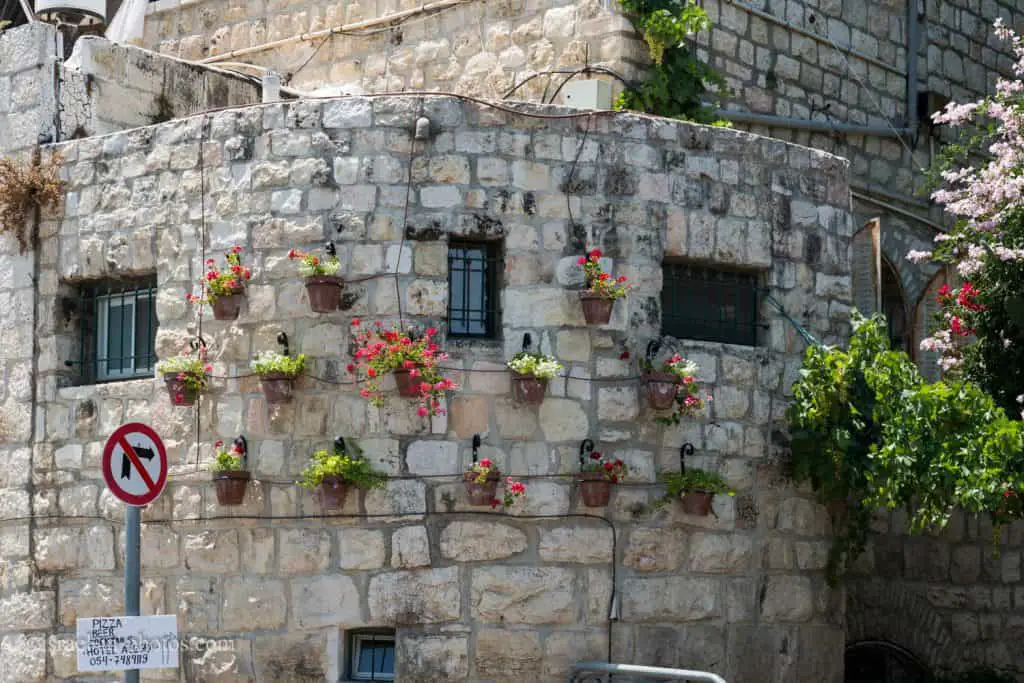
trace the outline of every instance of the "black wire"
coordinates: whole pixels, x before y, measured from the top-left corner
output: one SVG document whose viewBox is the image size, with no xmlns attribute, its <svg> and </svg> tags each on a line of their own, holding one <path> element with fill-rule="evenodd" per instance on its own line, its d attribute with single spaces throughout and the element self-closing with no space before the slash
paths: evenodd
<svg viewBox="0 0 1024 683">
<path fill-rule="evenodd" d="M 303 62 L 298 68 L 290 71 L 290 75 L 292 78 L 304 69 L 316 56 L 319 52 L 330 40 L 334 33 L 326 35 L 308 57 Z"/>
<path fill-rule="evenodd" d="M 563 189 L 566 199 L 569 222 L 570 238 L 575 226 L 575 220 L 572 212 L 571 203 L 571 199 L 573 195 L 573 183 L 577 167 L 587 140 L 591 126 L 593 112 L 591 112 L 586 119 L 587 123 L 584 132 L 568 174 Z"/>
<path fill-rule="evenodd" d="M 410 141 L 410 150 L 407 168 L 407 186 L 401 227 L 401 237 L 394 270 L 394 278 L 396 298 L 399 314 L 399 320 L 400 326 L 404 327 L 404 321 L 401 298 L 400 283 L 400 266 L 407 235 L 409 210 L 412 187 L 412 178 L 414 161 L 416 157 L 417 140 L 415 131 L 419 118 L 423 116 L 425 106 L 422 96 L 419 101 L 418 113 L 412 123 L 413 134 Z"/>
<path fill-rule="evenodd" d="M 549 76 L 559 74 L 568 74 L 577 75 L 583 73 L 596 73 L 605 74 L 611 76 L 628 87 L 630 84 L 628 80 L 617 72 L 609 68 L 602 66 L 586 66 L 578 69 L 556 69 L 543 71 L 532 74 L 513 86 L 503 94 L 502 99 L 507 99 L 526 84 L 536 78 L 543 76 Z"/>
</svg>

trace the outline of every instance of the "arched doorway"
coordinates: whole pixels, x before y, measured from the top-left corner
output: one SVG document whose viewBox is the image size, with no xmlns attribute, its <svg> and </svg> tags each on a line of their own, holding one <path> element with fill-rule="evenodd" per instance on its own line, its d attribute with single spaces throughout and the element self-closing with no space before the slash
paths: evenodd
<svg viewBox="0 0 1024 683">
<path fill-rule="evenodd" d="M 932 680 L 931 675 L 925 666 L 909 652 L 891 643 L 883 641 L 863 641 L 847 647 L 845 655 L 845 683 L 928 683 Z"/>
<path fill-rule="evenodd" d="M 876 219 L 869 222 L 853 236 L 851 271 L 853 303 L 859 312 L 866 316 L 881 312 L 887 319 L 892 348 L 910 352 L 912 344 L 912 333 L 906 299 L 898 272 L 886 256 L 880 252 L 878 237 L 880 225 Z"/>
<path fill-rule="evenodd" d="M 887 259 L 883 257 L 882 262 L 882 313 L 887 317 L 889 334 L 892 348 L 911 352 L 911 335 L 909 330 L 907 309 L 901 282 L 895 269 Z"/>
</svg>

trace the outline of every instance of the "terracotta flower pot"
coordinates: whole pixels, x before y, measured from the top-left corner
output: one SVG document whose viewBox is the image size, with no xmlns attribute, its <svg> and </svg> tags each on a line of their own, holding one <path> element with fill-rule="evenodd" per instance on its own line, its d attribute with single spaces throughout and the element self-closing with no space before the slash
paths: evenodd
<svg viewBox="0 0 1024 683">
<path fill-rule="evenodd" d="M 496 498 L 496 492 L 498 483 L 500 476 L 500 472 L 496 471 L 491 471 L 483 483 L 477 483 L 475 474 L 469 473 L 464 474 L 464 479 L 467 495 L 470 505 L 478 506 L 491 505 Z"/>
<path fill-rule="evenodd" d="M 662 410 L 670 408 L 675 400 L 680 382 L 677 375 L 670 373 L 650 373 L 643 376 L 649 407 L 658 410 Z"/>
<path fill-rule="evenodd" d="M 179 379 L 177 375 L 164 375 L 165 384 L 172 404 L 178 406 L 193 406 L 198 396 L 198 390 L 192 386 L 188 385 L 184 379 Z"/>
<path fill-rule="evenodd" d="M 236 290 L 233 294 L 218 296 L 213 300 L 212 305 L 214 319 L 220 321 L 232 321 L 238 318 L 244 298 L 244 290 Z"/>
<path fill-rule="evenodd" d="M 610 499 L 612 482 L 605 478 L 603 472 L 584 472 L 580 474 L 579 489 L 585 506 L 590 507 L 602 507 L 607 505 Z"/>
<path fill-rule="evenodd" d="M 267 404 L 278 404 L 288 402 L 292 399 L 293 391 L 294 378 L 279 372 L 274 372 L 261 376 L 260 380 Z"/>
<path fill-rule="evenodd" d="M 420 393 L 419 386 L 420 382 L 417 377 L 411 377 L 410 370 L 404 369 L 396 369 L 394 372 L 397 388 L 400 396 L 409 398 L 412 397 L 419 397 Z"/>
<path fill-rule="evenodd" d="M 329 313 L 339 309 L 341 302 L 341 293 L 344 282 L 342 278 L 334 275 L 314 275 L 306 278 L 305 282 L 311 310 L 320 313 Z"/>
<path fill-rule="evenodd" d="M 600 325 L 609 323 L 614 303 L 614 300 L 594 294 L 588 291 L 584 291 L 579 294 L 581 301 L 585 320 L 588 325 Z"/>
<path fill-rule="evenodd" d="M 683 511 L 687 514 L 697 516 L 707 516 L 710 514 L 712 502 L 714 494 L 704 491 L 688 491 L 681 494 L 681 499 Z"/>
<path fill-rule="evenodd" d="M 522 404 L 529 405 L 540 405 L 543 401 L 545 396 L 548 380 L 539 378 L 532 375 L 521 375 L 513 373 L 512 378 L 512 383 L 513 395 L 516 401 Z"/>
<path fill-rule="evenodd" d="M 322 510 L 338 510 L 343 508 L 349 485 L 342 477 L 334 475 L 324 477 L 320 484 L 316 488 L 316 493 L 319 499 Z"/>
<path fill-rule="evenodd" d="M 225 506 L 238 505 L 242 504 L 250 477 L 250 472 L 243 470 L 235 470 L 231 471 L 222 471 L 214 473 L 213 478 L 215 482 L 218 503 Z"/>
</svg>

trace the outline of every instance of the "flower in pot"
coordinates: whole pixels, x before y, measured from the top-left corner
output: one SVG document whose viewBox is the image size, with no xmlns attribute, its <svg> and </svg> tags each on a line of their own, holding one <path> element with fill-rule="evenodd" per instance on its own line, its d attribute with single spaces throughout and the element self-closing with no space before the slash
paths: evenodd
<svg viewBox="0 0 1024 683">
<path fill-rule="evenodd" d="M 543 402 L 548 381 L 557 376 L 564 366 L 554 357 L 541 354 L 521 351 L 505 364 L 513 371 L 512 380 L 513 395 L 519 403 L 530 405 L 538 405 Z"/>
<path fill-rule="evenodd" d="M 325 449 L 319 450 L 312 454 L 309 463 L 301 474 L 300 485 L 315 492 L 323 510 L 342 509 L 349 488 L 354 487 L 366 490 L 377 488 L 383 488 L 386 482 L 386 476 L 373 470 L 370 464 L 362 456 L 357 446 L 349 444 L 344 446 L 337 446 L 330 452 Z"/>
<path fill-rule="evenodd" d="M 172 403 L 179 406 L 192 406 L 200 392 L 204 390 L 208 384 L 207 376 L 212 370 L 212 366 L 207 362 L 206 357 L 205 347 L 200 346 L 197 355 L 178 355 L 157 363 L 156 370 L 163 378 Z"/>
<path fill-rule="evenodd" d="M 348 366 L 349 372 L 357 372 L 363 384 L 359 394 L 378 407 L 383 405 L 383 393 L 380 388 L 380 380 L 389 373 L 394 374 L 400 396 L 420 398 L 418 414 L 422 416 L 443 414 L 444 410 L 441 401 L 446 391 L 458 388 L 453 381 L 441 375 L 439 364 L 448 358 L 433 340 L 437 333 L 436 328 L 428 328 L 421 335 L 414 327 L 403 331 L 395 327 L 386 330 L 378 320 L 374 325 L 363 325 L 357 317 L 351 323 L 353 329 L 354 363 Z"/>
<path fill-rule="evenodd" d="M 219 440 L 214 444 L 216 451 L 214 461 L 210 467 L 215 484 L 218 503 L 225 506 L 242 504 L 248 483 L 250 479 L 250 474 L 245 468 L 245 440 L 240 437 L 233 442 L 230 449 L 225 450 L 223 441 Z"/>
<path fill-rule="evenodd" d="M 304 353 L 293 357 L 274 351 L 265 351 L 257 356 L 250 364 L 253 371 L 259 376 L 267 403 L 276 404 L 290 401 L 293 394 L 294 379 L 303 372 L 305 361 Z"/>
<path fill-rule="evenodd" d="M 676 410 L 669 416 L 656 419 L 665 424 L 678 424 L 682 417 L 694 414 L 704 405 L 697 395 L 698 388 L 695 379 L 697 365 L 678 354 L 673 355 L 658 365 L 647 359 L 641 359 L 640 365 L 649 405 L 654 410 L 665 410 L 676 405 Z"/>
<path fill-rule="evenodd" d="M 585 256 L 579 257 L 577 264 L 583 268 L 587 285 L 587 289 L 579 293 L 586 323 L 592 325 L 607 324 L 610 319 L 613 305 L 615 300 L 626 296 L 631 288 L 624 275 L 613 279 L 609 273 L 604 272 L 600 264 L 602 253 L 597 249 L 593 249 Z"/>
<path fill-rule="evenodd" d="M 526 488 L 524 484 L 516 481 L 511 476 L 506 478 L 502 499 L 497 498 L 497 488 L 501 474 L 499 470 L 490 459 L 484 458 L 472 464 L 464 474 L 464 481 L 468 498 L 470 504 L 479 506 L 490 505 L 494 510 L 500 503 L 509 508 L 520 497 L 525 496 Z"/>
<path fill-rule="evenodd" d="M 667 488 L 665 495 L 659 503 L 664 504 L 680 499 L 684 513 L 699 516 L 707 516 L 710 512 L 713 498 L 715 494 L 735 495 L 735 491 L 730 488 L 719 474 L 698 469 L 690 468 L 678 473 L 664 473 L 661 477 Z"/>
<path fill-rule="evenodd" d="M 341 291 L 344 285 L 344 279 L 337 274 L 340 269 L 340 262 L 335 253 L 333 243 L 329 243 L 327 256 L 323 257 L 292 248 L 287 255 L 291 259 L 299 259 L 299 273 L 304 277 L 311 310 L 320 313 L 328 313 L 339 309 L 341 304 Z"/>
<path fill-rule="evenodd" d="M 620 459 L 614 459 L 603 456 L 600 452 L 592 451 L 581 463 L 580 491 L 584 504 L 589 507 L 602 507 L 608 505 L 612 485 L 617 483 L 628 475 L 628 466 Z"/>
<path fill-rule="evenodd" d="M 234 320 L 238 317 L 244 296 L 244 283 L 251 279 L 251 270 L 243 265 L 240 256 L 243 247 L 236 245 L 224 255 L 225 264 L 223 268 L 218 267 L 215 260 L 211 258 L 206 261 L 207 270 L 202 281 L 202 296 L 196 296 L 190 293 L 185 296 L 191 304 L 211 304 L 215 320 Z"/>
</svg>

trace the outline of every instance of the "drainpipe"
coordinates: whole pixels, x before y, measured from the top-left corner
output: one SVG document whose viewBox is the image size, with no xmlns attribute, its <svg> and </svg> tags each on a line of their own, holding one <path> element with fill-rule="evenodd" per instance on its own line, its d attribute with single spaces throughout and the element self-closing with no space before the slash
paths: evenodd
<svg viewBox="0 0 1024 683">
<path fill-rule="evenodd" d="M 919 0 L 907 0 L 908 15 L 907 22 L 907 127 L 916 133 L 919 125 L 918 96 L 918 69 L 920 38 L 920 28 L 918 6 Z"/>
<path fill-rule="evenodd" d="M 720 110 L 719 114 L 725 119 L 738 123 L 830 133 L 836 132 L 853 135 L 861 135 L 879 137 L 898 137 L 911 134 L 911 128 L 891 128 L 887 126 L 862 125 L 787 117 L 741 111 Z"/>
</svg>

